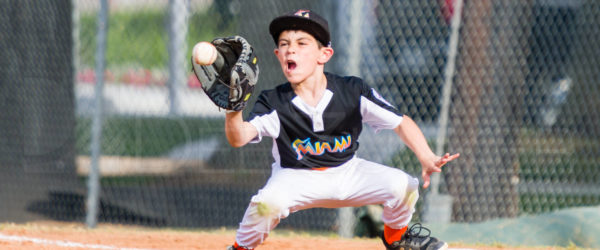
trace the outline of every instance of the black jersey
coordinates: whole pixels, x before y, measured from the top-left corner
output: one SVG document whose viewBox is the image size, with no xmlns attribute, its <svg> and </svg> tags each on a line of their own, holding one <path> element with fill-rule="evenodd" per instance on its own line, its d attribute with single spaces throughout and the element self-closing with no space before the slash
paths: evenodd
<svg viewBox="0 0 600 250">
<path fill-rule="evenodd" d="M 352 158 L 360 145 L 357 140 L 362 129 L 363 122 L 368 124 L 376 130 L 385 129 L 392 129 L 399 125 L 402 120 L 402 116 L 399 111 L 387 102 L 374 90 L 357 77 L 342 77 L 329 73 L 325 73 L 327 80 L 327 88 L 320 102 L 314 107 L 307 104 L 295 94 L 289 82 L 280 85 L 273 89 L 261 92 L 249 118 L 249 122 L 255 126 L 258 131 L 258 137 L 251 142 L 259 142 L 263 136 L 273 137 L 273 156 L 276 163 L 285 168 L 315 168 L 339 166 Z"/>
</svg>

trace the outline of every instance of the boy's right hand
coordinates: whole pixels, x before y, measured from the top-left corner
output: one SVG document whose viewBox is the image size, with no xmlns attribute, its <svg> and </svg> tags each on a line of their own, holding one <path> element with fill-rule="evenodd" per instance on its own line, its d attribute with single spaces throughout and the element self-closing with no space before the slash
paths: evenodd
<svg viewBox="0 0 600 250">
<path fill-rule="evenodd" d="M 421 162 L 422 170 L 423 188 L 427 188 L 430 184 L 430 177 L 432 173 L 438 172 L 442 172 L 441 167 L 445 165 L 445 164 L 458 158 L 460 155 L 459 153 L 451 155 L 448 153 L 441 157 L 435 155 L 429 159 Z"/>
</svg>

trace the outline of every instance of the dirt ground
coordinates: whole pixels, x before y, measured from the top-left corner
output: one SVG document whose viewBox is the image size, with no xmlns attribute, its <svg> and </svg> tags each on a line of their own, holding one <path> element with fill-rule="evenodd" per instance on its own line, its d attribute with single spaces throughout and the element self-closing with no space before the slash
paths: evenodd
<svg viewBox="0 0 600 250">
<path fill-rule="evenodd" d="M 112 225 L 100 225 L 94 229 L 88 229 L 83 224 L 52 222 L 37 222 L 25 224 L 14 224 L 8 223 L 0 224 L 0 249 L 36 250 L 41 249 L 196 249 L 209 250 L 218 249 L 223 250 L 234 241 L 234 230 L 193 231 L 191 230 L 157 229 L 141 227 Z M 282 233 L 275 231 L 259 249 L 264 250 L 287 249 L 312 249 L 351 250 L 384 249 L 379 239 L 343 239 L 332 236 L 310 236 L 306 234 Z M 466 246 L 451 244 L 450 248 L 461 249 L 479 249 L 484 250 L 515 249 L 511 247 L 495 246 Z M 534 248 L 538 249 L 553 249 L 551 248 Z M 519 248 L 523 249 L 533 249 L 531 248 Z"/>
</svg>

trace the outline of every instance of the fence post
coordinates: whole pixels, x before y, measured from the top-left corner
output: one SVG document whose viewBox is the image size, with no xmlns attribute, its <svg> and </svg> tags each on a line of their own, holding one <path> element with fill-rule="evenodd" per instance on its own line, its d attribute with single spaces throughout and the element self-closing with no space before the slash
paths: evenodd
<svg viewBox="0 0 600 250">
<path fill-rule="evenodd" d="M 169 66 L 169 80 L 168 84 L 169 94 L 169 101 L 170 105 L 169 110 L 169 115 L 177 115 L 180 111 L 179 97 L 181 90 L 181 84 L 185 82 L 185 72 L 188 67 L 184 64 L 187 50 L 186 41 L 188 26 L 188 10 L 187 1 L 183 0 L 169 0 L 168 13 L 169 23 L 167 27 L 169 36 L 168 44 Z"/>
<path fill-rule="evenodd" d="M 364 38 L 361 34 L 363 18 L 364 4 L 363 0 L 354 0 L 350 3 L 348 12 L 350 16 L 346 34 L 349 35 L 347 44 L 344 48 L 347 62 L 347 66 L 345 69 L 347 75 L 360 75 L 360 63 L 362 59 L 361 52 L 361 45 Z M 349 238 L 353 237 L 354 233 L 354 228 L 356 224 L 353 207 L 344 207 L 338 209 L 338 233 L 340 237 Z"/>
<path fill-rule="evenodd" d="M 100 8 L 98 16 L 97 31 L 96 68 L 95 73 L 96 77 L 95 94 L 95 110 L 92 123 L 91 134 L 91 162 L 90 171 L 88 177 L 88 195 L 86 205 L 87 210 L 86 221 L 86 225 L 90 228 L 96 227 L 99 202 L 100 187 L 99 178 L 99 160 L 101 153 L 101 143 L 103 116 L 103 96 L 105 61 L 106 40 L 108 27 L 108 0 L 100 0 Z"/>
<path fill-rule="evenodd" d="M 439 124 L 436 141 L 435 153 L 443 156 L 445 141 L 447 133 L 450 99 L 451 92 L 455 67 L 456 57 L 458 49 L 459 31 L 461 19 L 463 0 L 456 0 L 453 7 L 454 11 L 452 14 L 451 25 L 451 32 L 449 40 L 448 49 L 447 60 L 444 71 L 444 84 L 442 90 L 442 96 L 441 109 L 439 119 Z M 449 223 L 451 219 L 452 207 L 452 197 L 448 195 L 443 195 L 439 194 L 440 173 L 435 173 L 432 175 L 431 188 L 431 193 L 426 197 L 425 209 L 423 218 L 424 222 L 434 222 Z"/>
</svg>

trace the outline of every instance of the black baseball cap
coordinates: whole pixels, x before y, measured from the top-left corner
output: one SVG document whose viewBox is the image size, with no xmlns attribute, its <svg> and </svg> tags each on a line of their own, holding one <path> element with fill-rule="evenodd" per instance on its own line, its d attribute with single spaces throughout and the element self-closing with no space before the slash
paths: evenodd
<svg viewBox="0 0 600 250">
<path fill-rule="evenodd" d="M 325 46 L 330 46 L 331 44 L 330 35 L 327 21 L 324 18 L 308 9 L 299 9 L 285 14 L 274 19 L 269 26 L 269 31 L 274 40 L 275 44 L 278 44 L 279 35 L 286 30 L 301 30 L 310 34 Z"/>
</svg>

